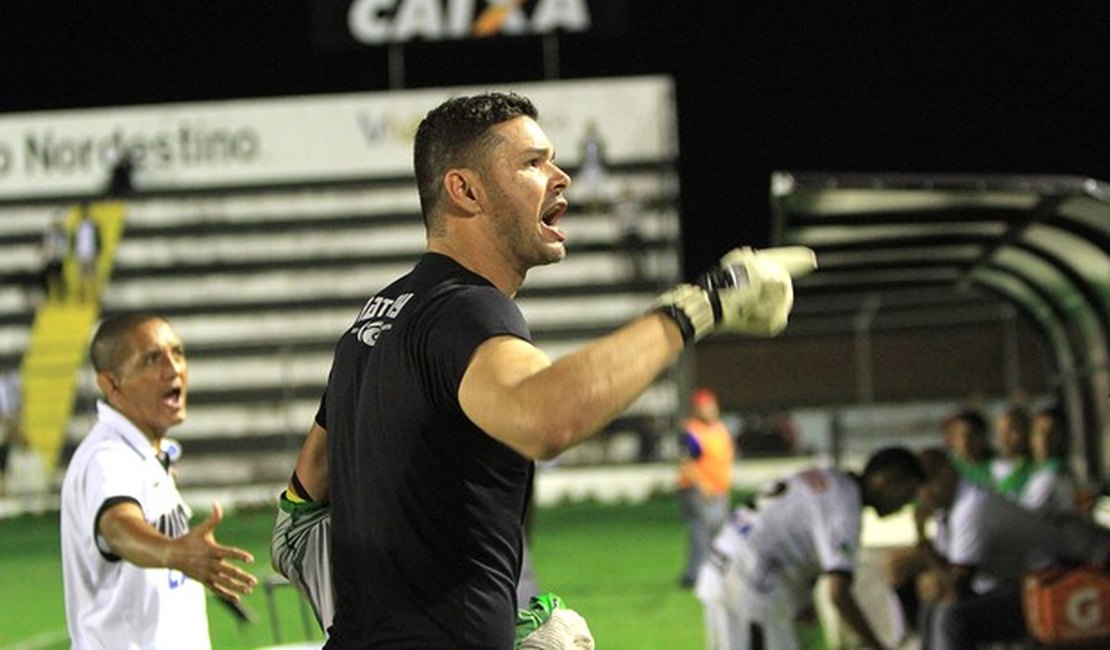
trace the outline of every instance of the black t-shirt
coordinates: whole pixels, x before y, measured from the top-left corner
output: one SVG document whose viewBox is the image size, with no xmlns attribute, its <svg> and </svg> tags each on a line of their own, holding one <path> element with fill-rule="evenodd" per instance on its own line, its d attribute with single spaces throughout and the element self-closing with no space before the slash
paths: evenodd
<svg viewBox="0 0 1110 650">
<path fill-rule="evenodd" d="M 512 648 L 522 544 L 522 525 L 534 463 L 483 432 L 464 415 L 457 399 L 459 384 L 477 346 L 495 335 L 511 335 L 530 341 L 529 329 L 516 305 L 487 281 L 444 256 L 429 253 L 406 275 L 373 297 L 338 343 L 328 384 L 317 420 L 327 431 L 332 522 L 331 553 L 337 612 L 328 647 L 452 648 Z"/>
</svg>

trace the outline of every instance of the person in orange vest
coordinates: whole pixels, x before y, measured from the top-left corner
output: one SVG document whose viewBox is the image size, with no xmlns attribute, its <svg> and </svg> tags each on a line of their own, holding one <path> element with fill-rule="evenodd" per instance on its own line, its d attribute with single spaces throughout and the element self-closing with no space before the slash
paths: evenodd
<svg viewBox="0 0 1110 650">
<path fill-rule="evenodd" d="M 712 539 L 717 530 L 727 520 L 735 447 L 732 435 L 720 419 L 719 406 L 716 394 L 707 388 L 699 388 L 692 393 L 690 400 L 691 417 L 686 421 L 681 438 L 681 457 L 678 479 L 678 491 L 681 514 L 689 531 L 689 545 L 686 565 L 681 577 L 682 587 L 690 588 L 694 585 L 700 566 L 708 556 Z"/>
</svg>

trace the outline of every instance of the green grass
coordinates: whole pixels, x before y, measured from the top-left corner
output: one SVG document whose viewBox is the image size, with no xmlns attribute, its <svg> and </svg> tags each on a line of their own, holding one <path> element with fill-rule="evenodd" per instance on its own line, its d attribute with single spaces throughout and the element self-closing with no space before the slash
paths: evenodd
<svg viewBox="0 0 1110 650">
<path fill-rule="evenodd" d="M 538 510 L 535 516 L 532 549 L 540 590 L 555 591 L 586 618 L 599 648 L 660 649 L 704 648 L 701 606 L 691 592 L 680 587 L 678 583 L 685 556 L 686 533 L 673 498 L 651 499 L 643 504 L 623 506 L 600 506 L 591 502 Z"/>
<path fill-rule="evenodd" d="M 571 504 L 538 509 L 534 515 L 532 552 L 540 590 L 557 592 L 586 618 L 599 648 L 606 650 L 679 650 L 704 648 L 701 607 L 692 593 L 677 586 L 685 552 L 686 534 L 673 497 L 660 496 L 638 505 Z M 57 514 L 0 521 L 0 648 L 67 648 L 65 629 Z M 255 623 L 240 626 L 214 597 L 209 597 L 210 631 L 214 649 L 256 648 L 274 643 L 267 603 L 261 586 L 243 601 L 258 615 Z M 270 511 L 241 511 L 228 514 L 217 533 L 219 541 L 248 549 L 257 559 L 252 571 L 260 578 L 270 575 L 268 543 L 273 517 Z M 274 591 L 283 642 L 304 640 L 297 595 L 290 587 Z"/>
<path fill-rule="evenodd" d="M 0 522 L 0 648 L 69 648 L 69 641 L 65 631 L 65 620 L 57 513 L 50 515 L 21 517 Z M 274 643 L 267 601 L 261 586 L 243 602 L 258 615 L 255 624 L 240 625 L 222 603 L 210 594 L 208 600 L 210 634 L 214 648 L 254 648 Z M 217 531 L 217 539 L 223 543 L 245 548 L 256 557 L 251 570 L 260 579 L 273 573 L 269 566 L 269 532 L 274 515 L 267 511 L 235 512 L 226 517 Z M 283 640 L 287 642 L 304 639 L 300 618 L 298 596 L 290 587 L 274 591 Z"/>
</svg>

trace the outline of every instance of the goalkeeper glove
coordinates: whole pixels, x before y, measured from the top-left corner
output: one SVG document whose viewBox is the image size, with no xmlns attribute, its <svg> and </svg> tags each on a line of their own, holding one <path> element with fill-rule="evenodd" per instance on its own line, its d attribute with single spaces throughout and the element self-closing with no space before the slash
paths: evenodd
<svg viewBox="0 0 1110 650">
<path fill-rule="evenodd" d="M 699 277 L 696 284 L 681 284 L 660 296 L 654 307 L 672 317 L 680 327 L 684 340 L 688 344 L 699 340 L 713 331 L 720 331 L 761 336 L 775 336 L 785 328 L 793 302 L 792 278 L 804 276 L 817 267 L 815 253 L 807 247 L 794 246 L 756 251 L 748 247 L 734 249 L 721 258 L 718 266 Z"/>
<path fill-rule="evenodd" d="M 574 610 L 563 607 L 555 608 L 547 620 L 520 643 L 519 650 L 594 650 L 595 642 L 583 617 Z"/>
</svg>

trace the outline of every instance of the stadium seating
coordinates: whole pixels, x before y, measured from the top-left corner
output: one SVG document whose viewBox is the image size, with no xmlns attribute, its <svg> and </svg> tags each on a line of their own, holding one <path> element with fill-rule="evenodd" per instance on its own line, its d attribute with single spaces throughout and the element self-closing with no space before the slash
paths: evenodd
<svg viewBox="0 0 1110 650">
<path fill-rule="evenodd" d="M 283 483 L 314 413 L 325 381 L 335 341 L 373 292 L 408 269 L 424 249 L 424 233 L 415 193 L 409 181 L 356 186 L 334 186 L 140 198 L 130 201 L 113 275 L 103 294 L 102 315 L 151 310 L 168 316 L 186 343 L 190 364 L 189 418 L 169 434 L 183 442 L 186 459 L 179 481 L 185 488 Z M 565 222 L 570 254 L 562 264 L 533 270 L 517 299 L 539 343 L 554 359 L 646 310 L 658 290 L 681 277 L 677 208 L 655 173 L 629 174 L 624 183 L 634 189 L 644 209 L 638 223 L 645 270 L 636 277 L 613 209 L 587 214 L 572 211 Z M 566 454 L 562 463 L 636 459 L 640 452 L 633 433 L 620 437 L 644 417 L 676 418 L 680 403 L 675 375 L 667 375 L 612 426 L 614 435 Z M 37 241 L 55 205 L 12 210 L 16 217 L 0 220 L 0 272 L 7 277 L 35 278 Z M 17 364 L 33 320 L 31 308 L 14 283 L 5 282 L 0 298 L 0 366 Z M 96 390 L 90 367 L 81 370 L 76 411 L 69 428 L 67 452 L 84 436 L 92 422 Z"/>
</svg>

